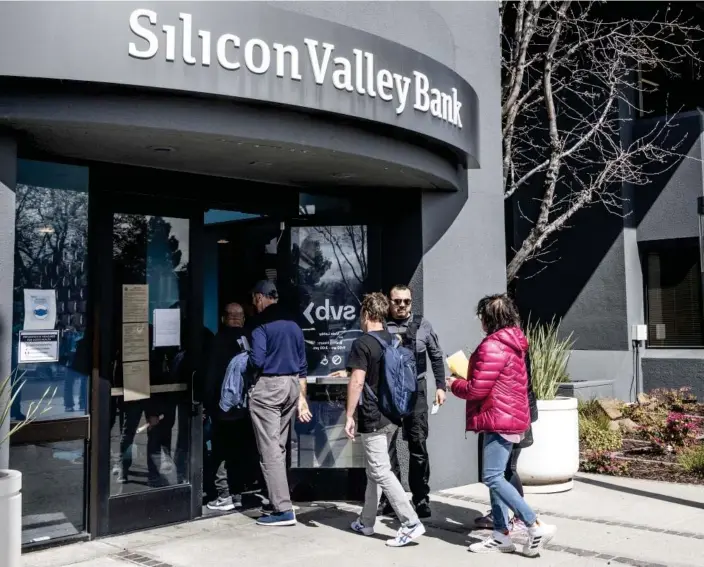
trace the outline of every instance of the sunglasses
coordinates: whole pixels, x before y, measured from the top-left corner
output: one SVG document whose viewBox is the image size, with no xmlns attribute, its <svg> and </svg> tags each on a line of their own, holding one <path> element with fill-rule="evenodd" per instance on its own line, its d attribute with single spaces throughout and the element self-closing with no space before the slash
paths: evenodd
<svg viewBox="0 0 704 567">
<path fill-rule="evenodd" d="M 393 299 L 392 302 L 397 306 L 405 305 L 406 306 L 410 306 L 412 302 L 412 299 Z"/>
</svg>

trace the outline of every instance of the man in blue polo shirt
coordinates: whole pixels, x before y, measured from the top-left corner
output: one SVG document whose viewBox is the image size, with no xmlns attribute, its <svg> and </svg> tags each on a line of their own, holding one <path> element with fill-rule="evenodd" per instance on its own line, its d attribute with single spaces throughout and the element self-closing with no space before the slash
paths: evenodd
<svg viewBox="0 0 704 567">
<path fill-rule="evenodd" d="M 272 513 L 264 515 L 257 520 L 258 525 L 273 526 L 291 526 L 297 524 L 291 501 L 286 470 L 286 447 L 292 421 L 297 408 L 300 421 L 307 422 L 312 419 L 305 396 L 306 390 L 307 364 L 303 334 L 301 328 L 278 304 L 278 292 L 273 282 L 262 280 L 256 284 L 252 292 L 253 303 L 258 314 L 253 329 L 249 369 L 257 379 L 249 397 L 250 412 L 260 457 L 261 467 L 268 490 Z"/>
</svg>

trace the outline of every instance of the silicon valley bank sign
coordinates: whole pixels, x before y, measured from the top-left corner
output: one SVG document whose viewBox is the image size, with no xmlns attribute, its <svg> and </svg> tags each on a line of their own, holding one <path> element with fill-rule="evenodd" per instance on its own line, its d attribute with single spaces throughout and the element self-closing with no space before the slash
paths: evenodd
<svg viewBox="0 0 704 567">
<path fill-rule="evenodd" d="M 255 37 L 244 39 L 233 33 L 226 33 L 215 36 L 209 31 L 199 28 L 194 38 L 193 16 L 187 13 L 179 13 L 179 24 L 160 24 L 157 11 L 137 8 L 130 13 L 129 26 L 134 37 L 128 47 L 130 57 L 146 61 L 159 56 L 170 62 L 182 61 L 185 65 L 209 67 L 214 64 L 234 73 L 251 73 L 255 75 L 275 74 L 279 79 L 293 81 L 306 81 L 308 72 L 317 85 L 331 84 L 340 91 L 381 100 L 386 104 L 393 105 L 396 115 L 407 113 L 411 108 L 417 112 L 430 114 L 433 118 L 462 130 L 462 102 L 455 87 L 442 91 L 435 87 L 427 75 L 415 69 L 410 77 L 376 65 L 374 53 L 353 48 L 350 53 L 338 53 L 334 44 L 304 37 L 300 45 L 269 42 Z M 177 41 L 180 37 L 181 50 L 177 54 Z"/>
</svg>

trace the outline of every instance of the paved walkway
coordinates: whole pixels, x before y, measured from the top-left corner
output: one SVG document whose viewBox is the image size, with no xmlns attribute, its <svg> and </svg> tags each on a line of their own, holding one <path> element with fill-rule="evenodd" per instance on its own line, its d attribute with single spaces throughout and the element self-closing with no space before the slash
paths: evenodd
<svg viewBox="0 0 704 567">
<path fill-rule="evenodd" d="M 530 564 L 542 566 L 589 567 L 603 565 L 698 567 L 704 566 L 704 487 L 688 486 L 581 474 L 573 492 L 557 495 L 529 495 L 528 500 L 550 522 L 558 525 L 559 533 L 539 559 L 529 560 L 517 554 L 469 556 L 466 545 L 488 532 L 467 532 L 474 518 L 486 511 L 488 499 L 486 489 L 478 484 L 439 492 L 433 500 L 433 520 L 426 523 L 429 533 L 416 544 L 400 549 L 388 549 L 382 541 L 394 532 L 395 524 L 384 519 L 377 523 L 377 536 L 367 539 L 350 532 L 348 526 L 360 508 L 352 504 L 320 503 L 300 507 L 299 525 L 293 528 L 263 528 L 255 525 L 252 518 L 242 514 L 234 514 L 25 555 L 24 567 L 202 567 L 206 565 L 247 567 L 264 564 L 279 566 L 310 565 L 333 565 L 337 567 L 430 567 L 461 564 L 470 561 L 473 566 L 497 567 Z"/>
</svg>

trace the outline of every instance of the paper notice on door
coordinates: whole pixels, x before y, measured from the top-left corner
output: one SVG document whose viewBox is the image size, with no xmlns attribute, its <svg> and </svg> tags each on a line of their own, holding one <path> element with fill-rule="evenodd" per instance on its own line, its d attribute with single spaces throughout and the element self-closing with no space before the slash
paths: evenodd
<svg viewBox="0 0 704 567">
<path fill-rule="evenodd" d="M 155 309 L 153 312 L 153 346 L 156 347 L 180 346 L 180 331 L 181 313 L 179 308 L 174 309 Z"/>
<path fill-rule="evenodd" d="M 141 323 L 148 321 L 148 285 L 143 284 L 122 285 L 122 323 L 132 323 L 136 322 Z"/>
<path fill-rule="evenodd" d="M 25 314 L 23 328 L 25 330 L 52 330 L 55 328 L 57 315 L 56 304 L 56 291 L 52 289 L 46 290 L 24 289 L 24 308 Z"/>
<path fill-rule="evenodd" d="M 122 325 L 122 362 L 144 361 L 149 359 L 149 336 L 148 323 L 128 323 Z"/>
<path fill-rule="evenodd" d="M 124 401 L 132 401 L 149 398 L 150 396 L 150 386 L 149 365 L 148 361 L 140 361 L 136 362 L 123 363 L 123 379 Z"/>
<path fill-rule="evenodd" d="M 455 353 L 447 358 L 447 364 L 449 369 L 452 374 L 467 379 L 467 374 L 469 362 L 464 352 L 460 350 Z"/>
</svg>

